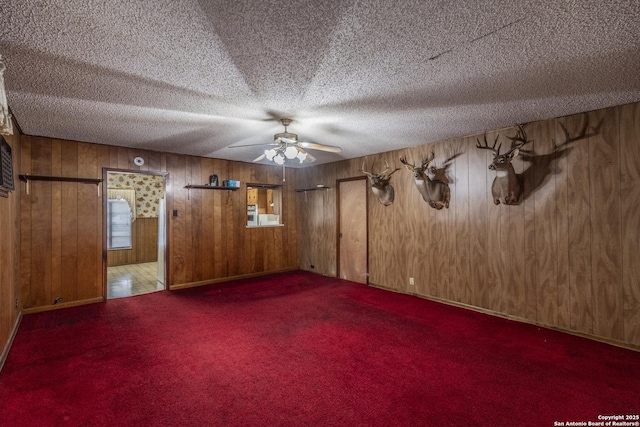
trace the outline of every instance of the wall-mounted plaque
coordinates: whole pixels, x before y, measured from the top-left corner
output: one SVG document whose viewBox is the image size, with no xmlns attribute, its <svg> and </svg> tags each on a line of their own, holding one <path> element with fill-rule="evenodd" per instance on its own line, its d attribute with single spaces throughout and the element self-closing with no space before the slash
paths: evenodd
<svg viewBox="0 0 640 427">
<path fill-rule="evenodd" d="M 0 167 L 0 196 L 7 197 L 9 191 L 14 191 L 14 184 L 13 167 L 11 147 L 5 139 L 0 136 L 1 139 L 0 144 L 0 154 L 1 158 Z"/>
</svg>

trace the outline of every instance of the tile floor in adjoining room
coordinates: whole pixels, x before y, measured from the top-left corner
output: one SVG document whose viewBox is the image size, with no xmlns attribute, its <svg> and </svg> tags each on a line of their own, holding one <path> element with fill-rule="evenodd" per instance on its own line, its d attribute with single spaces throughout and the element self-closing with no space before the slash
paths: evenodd
<svg viewBox="0 0 640 427">
<path fill-rule="evenodd" d="M 148 263 L 133 264 L 110 267 L 107 270 L 108 293 L 107 298 L 119 298 L 165 290 L 165 285 L 157 281 L 157 262 L 150 262 Z"/>
</svg>

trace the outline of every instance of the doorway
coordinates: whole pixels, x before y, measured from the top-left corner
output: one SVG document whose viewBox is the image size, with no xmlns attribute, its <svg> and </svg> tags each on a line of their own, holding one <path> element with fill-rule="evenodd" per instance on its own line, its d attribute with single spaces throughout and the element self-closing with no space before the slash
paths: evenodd
<svg viewBox="0 0 640 427">
<path fill-rule="evenodd" d="M 368 248 L 367 185 L 366 177 L 357 179 L 341 180 L 337 181 L 338 205 L 338 276 L 343 279 L 365 284 L 368 284 Z"/>
<path fill-rule="evenodd" d="M 166 249 L 167 245 L 166 196 L 166 173 L 112 169 L 103 169 L 103 176 L 106 188 L 103 194 L 103 223 L 104 237 L 103 248 L 104 294 L 107 300 L 166 290 Z"/>
</svg>

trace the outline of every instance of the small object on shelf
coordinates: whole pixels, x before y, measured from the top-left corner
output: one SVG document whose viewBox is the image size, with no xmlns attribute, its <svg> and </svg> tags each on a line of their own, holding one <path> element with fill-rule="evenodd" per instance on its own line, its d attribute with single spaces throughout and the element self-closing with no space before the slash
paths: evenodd
<svg viewBox="0 0 640 427">
<path fill-rule="evenodd" d="M 223 187 L 228 187 L 239 188 L 240 186 L 240 181 L 236 180 L 224 180 L 223 183 Z"/>
<path fill-rule="evenodd" d="M 219 186 L 219 182 L 218 177 L 216 174 L 212 174 L 210 177 L 210 180 L 209 185 L 214 186 Z"/>
<path fill-rule="evenodd" d="M 318 188 L 324 188 L 324 185 L 323 184 L 319 184 L 315 186 Z"/>
<path fill-rule="evenodd" d="M 184 186 L 184 188 L 189 189 L 205 189 L 222 190 L 226 190 L 230 191 L 237 190 L 240 188 L 238 187 L 233 187 L 217 186 L 213 186 L 208 184 L 200 185 L 196 185 L 188 184 Z"/>
</svg>

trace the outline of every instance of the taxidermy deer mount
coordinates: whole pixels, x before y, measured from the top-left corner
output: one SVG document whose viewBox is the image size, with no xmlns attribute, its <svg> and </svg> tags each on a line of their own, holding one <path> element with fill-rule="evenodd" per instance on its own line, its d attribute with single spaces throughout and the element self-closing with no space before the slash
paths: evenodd
<svg viewBox="0 0 640 427">
<path fill-rule="evenodd" d="M 547 144 L 546 154 L 537 154 L 532 151 L 521 149 L 519 154 L 525 162 L 531 165 L 519 174 L 520 181 L 524 184 L 522 200 L 525 200 L 539 188 L 545 185 L 549 177 L 557 172 L 557 167 L 556 162 L 569 154 L 576 144 L 600 133 L 604 119 L 594 126 L 589 125 L 588 117 L 585 116 L 582 120 L 579 129 L 569 131 L 564 124 L 558 123 L 563 134 L 558 143 L 554 138 L 551 138 L 551 145 Z"/>
<path fill-rule="evenodd" d="M 559 144 L 552 139 L 553 146 L 550 152 L 546 154 L 536 154 L 531 150 L 526 150 L 522 148 L 526 143 L 533 141 L 527 139 L 527 136 L 522 125 L 517 125 L 516 136 L 508 137 L 511 141 L 511 149 L 500 155 L 501 144 L 497 144 L 498 135 L 490 148 L 484 135 L 484 145 L 477 139 L 476 147 L 480 149 L 487 149 L 494 153 L 494 158 L 488 168 L 497 172 L 492 185 L 492 196 L 495 204 L 514 205 L 525 199 L 544 184 L 549 176 L 554 173 L 554 163 L 570 152 L 573 143 L 597 135 L 600 131 L 602 122 L 590 129 L 588 120 L 586 117 L 581 127 L 575 135 L 571 135 L 562 123 L 559 123 L 564 135 L 564 140 Z M 528 165 L 520 174 L 515 172 L 511 162 L 519 154 Z"/>
<path fill-rule="evenodd" d="M 415 184 L 424 201 L 428 203 L 433 208 L 439 210 L 449 207 L 450 199 L 450 194 L 449 181 L 445 174 L 448 164 L 455 156 L 448 159 L 442 168 L 434 169 L 429 166 L 434 159 L 436 155 L 432 152 L 430 156 L 423 160 L 421 164 L 417 166 L 408 162 L 405 157 L 401 157 L 400 161 L 414 174 Z M 433 173 L 434 177 L 432 180 L 427 172 Z"/>
<path fill-rule="evenodd" d="M 494 179 L 492 186 L 492 195 L 494 204 L 498 205 L 501 203 L 508 205 L 518 204 L 523 190 L 523 186 L 521 178 L 515 171 L 512 165 L 512 160 L 517 157 L 522 147 L 528 142 L 526 134 L 522 126 L 517 124 L 517 134 L 513 137 L 507 137 L 512 141 L 510 150 L 500 155 L 501 143 L 498 145 L 499 134 L 495 139 L 492 146 L 489 147 L 486 137 L 486 131 L 484 135 L 484 145 L 477 139 L 476 148 L 490 150 L 494 155 L 492 162 L 488 167 L 491 170 L 495 170 L 497 175 Z"/>
<path fill-rule="evenodd" d="M 394 200 L 394 189 L 390 182 L 391 177 L 399 168 L 394 169 L 393 171 L 389 173 L 390 168 L 387 162 L 385 160 L 385 170 L 382 172 L 377 174 L 373 172 L 373 167 L 375 164 L 375 159 L 372 165 L 372 172 L 364 171 L 365 165 L 363 161 L 361 172 L 367 176 L 373 193 L 380 203 L 387 207 L 392 204 Z"/>
</svg>

